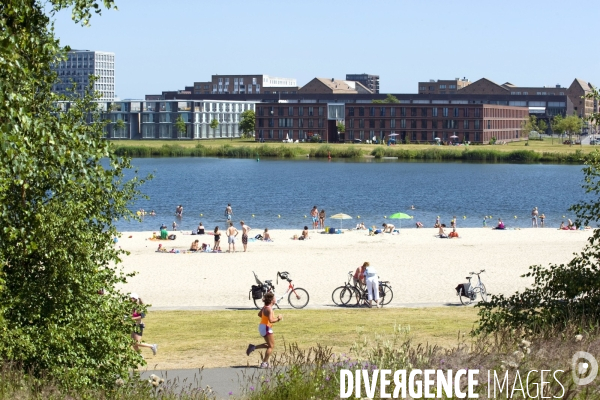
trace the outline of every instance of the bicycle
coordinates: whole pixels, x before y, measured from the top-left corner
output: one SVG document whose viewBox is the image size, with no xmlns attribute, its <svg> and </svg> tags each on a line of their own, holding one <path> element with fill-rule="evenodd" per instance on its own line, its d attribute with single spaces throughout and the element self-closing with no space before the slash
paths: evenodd
<svg viewBox="0 0 600 400">
<path fill-rule="evenodd" d="M 279 309 L 279 303 L 287 294 L 289 304 L 294 308 L 299 309 L 303 308 L 309 303 L 309 294 L 305 289 L 296 287 L 293 285 L 288 272 L 277 272 L 277 285 L 279 277 L 280 278 L 288 281 L 288 287 L 284 294 L 279 298 L 275 293 L 275 287 L 272 282 L 272 280 L 265 280 L 264 283 L 259 279 L 254 271 L 253 272 L 257 285 L 252 285 L 250 292 L 250 294 L 257 309 L 263 308 L 262 299 L 266 293 L 271 293 L 275 294 L 275 300 L 276 298 L 275 306 Z"/>
<path fill-rule="evenodd" d="M 463 284 L 459 284 L 456 290 L 457 295 L 463 305 L 468 305 L 472 303 L 477 297 L 478 292 L 481 296 L 482 301 L 487 302 L 487 291 L 485 286 L 481 280 L 480 275 L 482 273 L 486 270 L 481 270 L 478 272 L 470 272 L 469 274 L 470 276 L 465 278 L 469 281 Z M 471 285 L 471 280 L 473 275 L 477 275 L 478 281 L 476 285 Z"/>
<path fill-rule="evenodd" d="M 353 273 L 351 270 L 348 274 L 348 282 L 334 290 L 332 294 L 332 299 L 336 305 L 341 305 L 346 306 L 354 299 L 356 299 L 356 303 L 352 305 L 369 304 L 367 288 L 363 285 L 355 285 L 350 283 L 353 279 Z M 389 281 L 379 281 L 379 296 L 382 305 L 387 305 L 393 300 L 393 292 Z M 335 300 L 339 296 L 340 304 Z M 339 295 L 336 294 L 339 290 Z"/>
</svg>

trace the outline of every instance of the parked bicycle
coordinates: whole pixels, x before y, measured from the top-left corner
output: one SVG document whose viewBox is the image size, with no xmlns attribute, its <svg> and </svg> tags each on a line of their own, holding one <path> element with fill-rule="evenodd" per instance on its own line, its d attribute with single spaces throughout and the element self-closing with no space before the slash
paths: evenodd
<svg viewBox="0 0 600 400">
<path fill-rule="evenodd" d="M 280 297 L 277 296 L 272 280 L 265 280 L 264 283 L 259 279 L 254 271 L 253 272 L 257 285 L 252 285 L 248 299 L 252 298 L 257 309 L 263 308 L 262 300 L 265 294 L 271 292 L 276 295 L 275 296 L 276 301 L 275 306 L 280 309 L 279 304 L 283 298 L 287 295 L 289 304 L 294 308 L 300 309 L 305 307 L 309 301 L 309 294 L 305 289 L 296 287 L 293 285 L 288 272 L 277 272 L 277 285 L 279 278 L 288 282 L 288 287 L 284 294 Z"/>
<path fill-rule="evenodd" d="M 352 306 L 365 305 L 369 303 L 368 298 L 368 293 L 365 285 L 359 284 L 353 284 L 353 273 L 351 270 L 348 274 L 348 280 L 344 285 L 337 288 L 332 292 L 332 299 L 334 303 L 339 306 L 345 306 L 349 305 Z M 389 281 L 379 281 L 379 293 L 381 304 L 386 305 L 392 301 L 393 296 L 393 292 Z"/>
<path fill-rule="evenodd" d="M 467 283 L 459 284 L 455 289 L 456 293 L 460 300 L 463 305 L 468 305 L 477 299 L 477 294 L 480 294 L 482 301 L 487 302 L 487 291 L 485 286 L 481 280 L 480 274 L 486 271 L 482 270 L 478 272 L 470 272 L 469 274 L 470 276 L 465 278 L 469 281 Z M 473 275 L 477 275 L 478 281 L 476 285 L 471 285 L 471 280 Z"/>
</svg>

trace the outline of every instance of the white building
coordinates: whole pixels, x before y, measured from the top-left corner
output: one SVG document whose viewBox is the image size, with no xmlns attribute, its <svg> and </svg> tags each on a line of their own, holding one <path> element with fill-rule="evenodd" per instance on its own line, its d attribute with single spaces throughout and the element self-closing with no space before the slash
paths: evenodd
<svg viewBox="0 0 600 400">
<path fill-rule="evenodd" d="M 73 94 L 70 90 L 75 83 L 75 93 L 82 97 L 84 89 L 88 86 L 90 74 L 98 77 L 94 85 L 94 89 L 100 96 L 99 101 L 113 101 L 115 98 L 115 54 L 110 52 L 83 50 L 73 50 L 68 53 L 68 59 L 53 66 L 58 75 L 57 83 L 53 87 L 54 92 L 60 94 L 69 95 Z"/>
</svg>

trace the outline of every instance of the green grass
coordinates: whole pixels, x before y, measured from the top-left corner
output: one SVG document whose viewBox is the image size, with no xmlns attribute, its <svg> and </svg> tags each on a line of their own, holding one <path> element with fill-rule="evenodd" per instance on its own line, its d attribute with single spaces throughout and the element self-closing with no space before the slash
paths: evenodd
<svg viewBox="0 0 600 400">
<path fill-rule="evenodd" d="M 388 157 L 396 157 L 400 160 L 497 162 L 510 163 L 581 163 L 585 155 L 595 150 L 595 146 L 566 145 L 560 144 L 558 138 L 553 145 L 550 140 L 513 142 L 506 145 L 472 145 L 468 147 L 444 146 L 433 146 L 429 144 L 404 144 L 393 146 L 358 144 L 292 143 L 259 143 L 249 139 L 219 140 L 212 139 L 199 141 L 195 140 L 177 141 L 124 141 L 114 142 L 116 154 L 134 157 L 214 157 L 237 158 L 281 158 L 290 159 L 303 157 L 326 158 L 330 156 L 335 159 L 346 158 L 356 159 L 368 156 L 377 158 Z"/>
<path fill-rule="evenodd" d="M 332 347 L 334 352 L 345 353 L 356 342 L 376 334 L 392 334 L 395 325 L 410 326 L 414 342 L 431 343 L 446 347 L 456 345 L 458 332 L 470 332 L 476 318 L 476 309 L 459 307 L 440 308 L 331 309 L 327 310 L 278 310 L 284 317 L 284 321 L 274 325 L 277 348 L 282 349 L 283 342 L 296 343 L 303 349 L 319 345 Z M 255 364 L 255 357 L 248 358 L 244 353 L 248 343 L 258 343 L 262 341 L 257 331 L 258 320 L 257 310 L 229 311 L 162 311 L 150 312 L 145 320 L 147 327 L 143 337 L 148 343 L 159 343 L 159 353 L 155 358 L 144 348 L 144 354 L 150 367 L 158 363 L 160 368 L 170 368 L 217 367 L 238 365 Z"/>
</svg>

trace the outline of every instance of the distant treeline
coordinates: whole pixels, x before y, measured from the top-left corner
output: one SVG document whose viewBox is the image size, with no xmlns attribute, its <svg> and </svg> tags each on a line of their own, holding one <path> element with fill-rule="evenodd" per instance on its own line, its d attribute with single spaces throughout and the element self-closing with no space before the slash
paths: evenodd
<svg viewBox="0 0 600 400">
<path fill-rule="evenodd" d="M 369 155 L 379 159 L 385 157 L 396 157 L 400 160 L 445 161 L 465 161 L 515 163 L 573 163 L 580 164 L 585 161 L 585 156 L 581 150 L 576 150 L 572 152 L 537 152 L 530 150 L 501 151 L 491 148 L 478 147 L 444 148 L 434 147 L 426 149 L 411 149 L 380 146 L 369 152 L 362 151 L 359 147 L 347 146 L 324 145 L 309 149 L 297 146 L 265 144 L 257 147 L 224 145 L 220 146 L 206 146 L 199 144 L 194 147 L 188 147 L 175 144 L 158 147 L 119 145 L 115 146 L 117 155 L 124 155 L 137 158 L 154 157 L 214 157 L 237 158 L 292 158 L 308 156 L 318 158 L 359 158 Z"/>
</svg>

